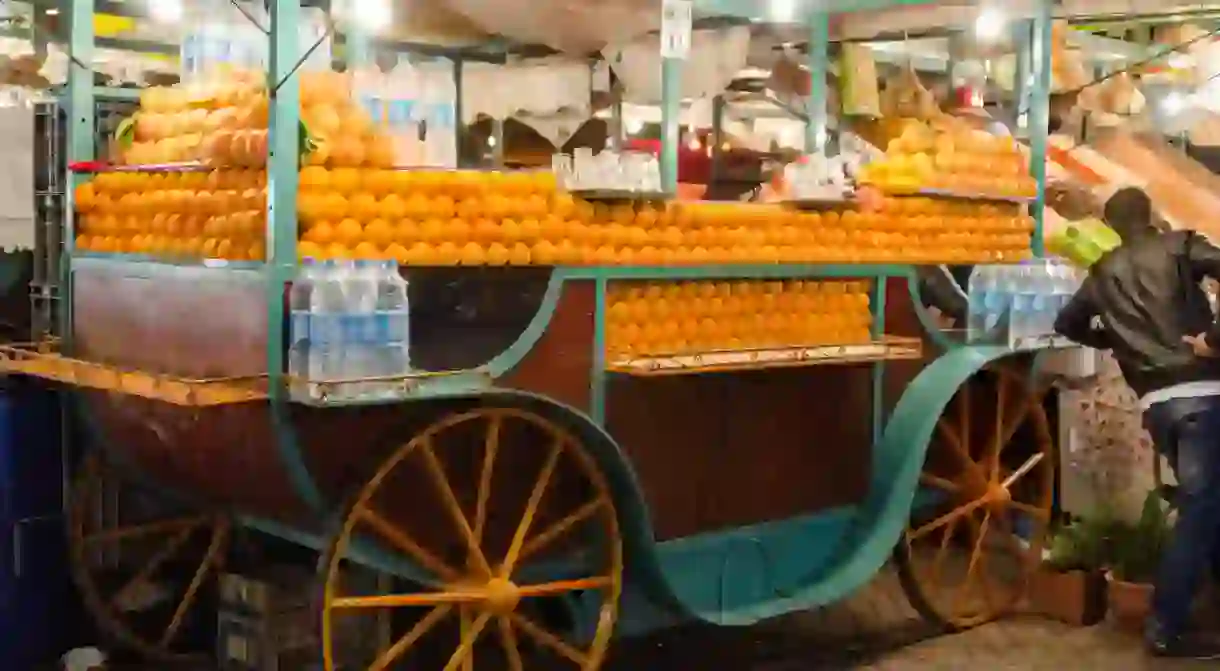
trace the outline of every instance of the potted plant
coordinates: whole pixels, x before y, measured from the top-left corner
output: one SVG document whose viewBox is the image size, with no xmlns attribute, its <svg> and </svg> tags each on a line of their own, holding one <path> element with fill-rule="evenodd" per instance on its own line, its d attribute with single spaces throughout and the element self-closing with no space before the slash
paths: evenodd
<svg viewBox="0 0 1220 671">
<path fill-rule="evenodd" d="M 1117 623 L 1125 628 L 1137 628 L 1141 626 L 1151 607 L 1152 582 L 1160 562 L 1162 551 L 1168 541 L 1171 528 L 1169 513 L 1158 492 L 1152 490 L 1145 498 L 1140 517 L 1136 523 L 1120 526 L 1114 540 L 1113 552 L 1114 556 L 1107 574 L 1109 607 Z"/>
<path fill-rule="evenodd" d="M 1106 607 L 1107 583 L 1105 576 L 1116 522 L 1112 515 L 1101 513 L 1088 518 L 1076 519 L 1053 532 L 1041 566 L 1034 574 L 1030 586 L 1030 606 L 1033 611 L 1066 623 L 1081 626 L 1095 625 L 1105 617 Z"/>
</svg>

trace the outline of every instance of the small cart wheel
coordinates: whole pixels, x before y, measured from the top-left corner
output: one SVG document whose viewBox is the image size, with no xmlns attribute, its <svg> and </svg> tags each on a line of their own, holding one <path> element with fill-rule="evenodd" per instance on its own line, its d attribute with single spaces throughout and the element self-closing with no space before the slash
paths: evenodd
<svg viewBox="0 0 1220 671">
<path fill-rule="evenodd" d="M 443 418 L 394 451 L 345 509 L 341 527 L 322 559 L 321 645 L 324 670 L 397 668 L 398 663 L 454 671 L 493 669 L 519 671 L 552 661 L 587 671 L 600 668 L 614 630 L 623 578 L 622 543 L 613 498 L 597 462 L 574 435 L 539 414 L 511 408 L 481 408 Z M 358 589 L 344 562 L 360 563 L 358 554 L 382 550 L 409 563 L 411 575 L 400 571 L 397 588 Z M 596 616 L 583 625 L 546 616 L 570 611 L 575 602 L 595 606 Z M 377 649 L 347 642 L 377 627 L 383 632 Z"/>
<path fill-rule="evenodd" d="M 71 571 L 84 603 L 102 630 L 118 643 L 150 659 L 173 662 L 206 657 L 186 634 L 189 625 L 211 623 L 211 614 L 195 607 L 214 595 L 215 581 L 225 560 L 230 537 L 231 521 L 221 515 L 184 512 L 159 496 L 119 477 L 96 452 L 83 459 L 69 492 L 67 517 Z"/>
<path fill-rule="evenodd" d="M 984 623 L 1013 611 L 1024 595 L 1030 574 L 1038 567 L 1051 513 L 1056 463 L 1054 445 L 1041 394 L 1031 388 L 1024 375 L 1002 366 L 974 376 L 959 389 L 939 420 L 914 503 L 911 524 L 896 548 L 897 575 L 913 607 L 925 618 L 947 630 L 959 630 Z"/>
</svg>

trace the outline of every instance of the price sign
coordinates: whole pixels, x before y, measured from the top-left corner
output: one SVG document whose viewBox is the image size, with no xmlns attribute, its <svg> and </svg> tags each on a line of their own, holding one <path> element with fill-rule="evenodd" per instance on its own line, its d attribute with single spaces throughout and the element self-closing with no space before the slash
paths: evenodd
<svg viewBox="0 0 1220 671">
<path fill-rule="evenodd" d="M 693 0 L 663 0 L 662 9 L 662 19 L 660 52 L 663 58 L 686 59 L 690 53 L 693 13 Z"/>
</svg>

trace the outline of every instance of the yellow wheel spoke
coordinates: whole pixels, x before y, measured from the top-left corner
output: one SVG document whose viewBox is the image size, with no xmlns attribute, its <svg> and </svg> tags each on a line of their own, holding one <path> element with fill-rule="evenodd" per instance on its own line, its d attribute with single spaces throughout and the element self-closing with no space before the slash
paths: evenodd
<svg viewBox="0 0 1220 671">
<path fill-rule="evenodd" d="M 926 472 L 921 474 L 920 481 L 923 484 L 935 487 L 942 490 L 950 492 L 957 492 L 960 488 L 958 484 L 947 479 Z"/>
<path fill-rule="evenodd" d="M 491 617 L 491 612 L 483 612 L 471 624 L 468 620 L 468 616 L 462 615 L 461 638 L 461 643 L 442 671 L 458 671 L 459 667 L 464 671 L 474 671 L 474 646 Z"/>
<path fill-rule="evenodd" d="M 1006 477 L 1002 484 L 1005 489 L 1011 489 L 1014 484 L 1028 473 L 1040 463 L 1044 458 L 1043 452 L 1037 452 L 1030 457 L 1017 469 Z"/>
<path fill-rule="evenodd" d="M 533 487 L 521 520 L 517 527 L 510 547 L 497 573 L 502 577 L 511 576 L 519 559 L 520 553 L 540 503 L 546 491 L 563 449 L 563 438 L 557 438 L 552 446 L 549 454 Z"/>
<path fill-rule="evenodd" d="M 983 544 L 990 522 L 990 512 L 987 512 L 977 534 L 972 550 L 965 577 L 956 594 L 954 610 L 959 610 L 962 599 L 967 595 L 982 556 Z"/>
<path fill-rule="evenodd" d="M 609 502 L 608 498 L 603 496 L 589 502 L 525 543 L 518 554 L 518 561 L 522 561 L 538 552 L 563 536 L 575 527 L 589 518 Z"/>
<path fill-rule="evenodd" d="M 103 531 L 85 536 L 81 539 L 84 544 L 103 544 L 128 539 L 160 534 L 173 531 L 180 531 L 186 528 L 192 528 L 202 525 L 208 519 L 196 516 L 155 522 L 141 525 L 124 527 Z"/>
<path fill-rule="evenodd" d="M 939 434 L 947 445 L 966 477 L 977 478 L 984 477 L 984 473 L 980 469 L 979 464 L 974 461 L 969 451 L 968 443 L 963 443 L 961 439 L 942 417 L 937 423 L 936 427 Z"/>
<path fill-rule="evenodd" d="M 199 526 L 193 525 L 182 530 L 167 542 L 148 562 L 139 572 L 115 592 L 114 600 L 118 601 L 131 589 L 149 580 L 161 566 L 167 562 L 188 542 L 192 534 Z"/>
<path fill-rule="evenodd" d="M 331 607 L 335 609 L 371 609 L 436 606 L 447 604 L 462 604 L 480 602 L 486 597 L 483 591 L 458 591 L 453 591 L 409 594 L 389 594 L 370 596 L 337 597 L 332 600 Z"/>
<path fill-rule="evenodd" d="M 964 506 L 951 511 L 917 529 L 908 532 L 907 536 L 908 542 L 912 542 L 949 523 L 968 514 L 974 510 L 990 502 L 989 497 L 983 497 Z"/>
<path fill-rule="evenodd" d="M 426 465 L 438 490 L 441 494 L 446 508 L 459 531 L 467 548 L 470 560 L 474 562 L 476 568 L 486 576 L 491 576 L 491 569 L 481 548 L 481 543 L 477 540 L 471 527 L 450 484 L 443 468 L 434 451 L 431 440 L 421 442 L 419 452 L 423 457 Z"/>
<path fill-rule="evenodd" d="M 606 589 L 614 584 L 610 576 L 601 576 L 574 580 L 559 581 L 542 584 L 523 586 L 519 588 L 520 598 L 533 598 L 557 595 L 577 591 Z"/>
<path fill-rule="evenodd" d="M 431 630 L 446 616 L 452 611 L 452 605 L 446 604 L 435 608 L 382 654 L 368 667 L 368 671 L 383 671 L 388 668 L 407 650 Z"/>
<path fill-rule="evenodd" d="M 1016 501 L 1012 501 L 1008 503 L 1009 507 L 1035 517 L 1041 521 L 1049 520 L 1050 514 L 1048 510 L 1040 506 Z"/>
<path fill-rule="evenodd" d="M 497 618 L 498 622 L 499 637 L 509 666 L 509 671 L 524 671 L 524 665 L 520 653 L 515 632 L 511 621 L 507 617 L 501 616 Z"/>
<path fill-rule="evenodd" d="M 513 613 L 509 615 L 513 624 L 522 632 L 540 644 L 578 665 L 585 669 L 589 660 L 587 655 L 559 638 L 520 613 Z"/>
<path fill-rule="evenodd" d="M 932 578 L 934 584 L 940 584 L 943 576 L 943 567 L 948 555 L 948 550 L 961 518 L 958 517 L 951 520 L 946 527 L 939 546 L 933 560 L 933 574 Z"/>
<path fill-rule="evenodd" d="M 164 647 L 170 644 L 180 627 L 207 575 L 215 564 L 221 560 L 220 554 L 229 533 L 229 529 L 227 523 L 222 523 L 214 533 L 203 560 L 195 573 L 175 611 L 169 624 L 163 634 L 159 644 Z"/>
<path fill-rule="evenodd" d="M 476 542 L 481 543 L 487 512 L 487 506 L 490 496 L 494 466 L 499 449 L 502 420 L 501 415 L 496 415 L 491 418 L 485 443 L 483 460 L 478 488 L 473 533 Z"/>
<path fill-rule="evenodd" d="M 366 505 L 357 508 L 354 512 L 358 519 L 371 527 L 382 537 L 417 561 L 425 568 L 446 581 L 456 581 L 460 578 L 458 572 L 451 568 L 443 561 L 417 544 L 403 531 L 370 507 Z"/>
</svg>

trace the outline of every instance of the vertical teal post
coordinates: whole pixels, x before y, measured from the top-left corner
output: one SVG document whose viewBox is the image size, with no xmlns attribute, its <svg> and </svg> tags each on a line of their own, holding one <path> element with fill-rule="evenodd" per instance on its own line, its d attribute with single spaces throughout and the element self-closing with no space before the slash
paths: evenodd
<svg viewBox="0 0 1220 671">
<path fill-rule="evenodd" d="M 1032 22 L 1025 20 L 1017 21 L 1013 28 L 1013 39 L 1016 51 L 1016 63 L 1013 86 L 1013 97 L 1016 113 L 1014 121 L 1016 125 L 1016 131 L 1015 136 L 1021 139 L 1029 139 L 1031 88 L 1030 82 L 1032 71 Z"/>
<path fill-rule="evenodd" d="M 810 76 L 810 92 L 806 104 L 808 119 L 805 129 L 805 152 L 811 154 L 820 154 L 824 152 L 828 135 L 828 84 L 829 36 L 829 15 L 823 11 L 815 11 L 809 17 L 809 41 L 807 51 L 807 66 Z"/>
<path fill-rule="evenodd" d="M 678 176 L 678 147 L 680 140 L 679 120 L 682 94 L 681 78 L 682 70 L 682 61 L 675 58 L 662 58 L 661 140 L 660 167 L 662 191 L 672 194 L 677 192 Z"/>
<path fill-rule="evenodd" d="M 94 25 L 94 0 L 74 0 L 69 3 L 68 21 L 70 58 L 68 66 L 67 85 L 66 159 L 68 163 L 93 160 L 95 153 L 95 111 L 93 95 L 93 73 L 89 67 L 92 63 L 95 44 Z M 75 241 L 74 223 L 74 189 L 85 177 L 69 173 L 64 181 L 66 192 L 62 235 L 63 249 L 59 265 L 59 333 L 65 348 L 70 348 L 73 335 L 73 282 L 72 259 Z"/>
<path fill-rule="evenodd" d="M 1030 99 L 1029 124 L 1031 174 L 1037 184 L 1037 194 L 1033 209 L 1035 224 L 1031 245 L 1034 255 L 1040 257 L 1044 255 L 1044 221 L 1046 182 L 1046 162 L 1049 127 L 1049 96 L 1052 84 L 1051 78 L 1052 0 L 1040 0 L 1034 22 L 1033 45 L 1035 80 Z"/>
<path fill-rule="evenodd" d="M 590 385 L 590 416 L 598 426 L 605 426 L 606 406 L 606 312 L 608 281 L 603 277 L 598 277 L 595 281 L 594 331 Z"/>
<path fill-rule="evenodd" d="M 345 35 L 344 61 L 348 67 L 349 73 L 354 67 L 367 65 L 372 62 L 372 45 L 369 31 L 357 21 L 349 17 L 346 28 Z"/>
<path fill-rule="evenodd" d="M 460 55 L 453 58 L 453 70 L 455 97 L 454 116 L 456 153 L 455 167 L 462 168 L 462 162 L 465 130 L 463 98 L 464 94 L 463 83 L 463 76 L 464 64 Z"/>
<path fill-rule="evenodd" d="M 295 274 L 297 264 L 296 225 L 296 195 L 298 187 L 299 151 L 299 84 L 296 72 L 299 58 L 299 27 L 301 20 L 299 0 L 272 0 L 271 9 L 270 80 L 275 87 L 270 91 L 271 103 L 268 174 L 267 257 L 265 271 L 268 318 L 267 359 L 270 392 L 274 401 L 282 401 L 287 394 L 283 383 L 284 361 L 284 290 Z"/>
</svg>

